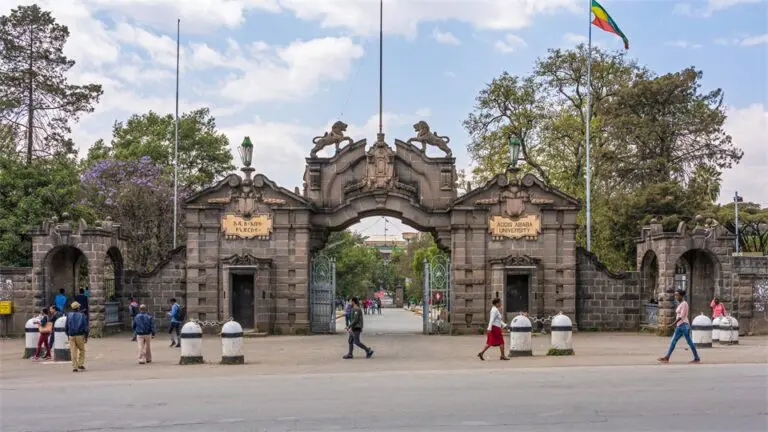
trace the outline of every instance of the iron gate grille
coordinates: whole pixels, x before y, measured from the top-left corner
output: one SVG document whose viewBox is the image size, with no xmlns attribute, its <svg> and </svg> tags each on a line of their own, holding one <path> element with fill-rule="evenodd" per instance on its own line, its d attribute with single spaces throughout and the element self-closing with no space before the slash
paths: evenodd
<svg viewBox="0 0 768 432">
<path fill-rule="evenodd" d="M 450 272 L 451 268 L 450 257 L 443 255 L 438 255 L 429 260 L 425 260 L 424 265 L 424 289 L 423 312 L 423 330 L 424 334 L 445 334 L 450 335 L 452 330 L 451 323 L 451 312 L 453 297 L 451 278 Z"/>
<path fill-rule="evenodd" d="M 335 269 L 335 261 L 330 257 L 324 254 L 317 254 L 311 261 L 310 290 L 310 329 L 312 333 L 321 334 L 336 332 L 335 289 L 336 280 Z"/>
</svg>

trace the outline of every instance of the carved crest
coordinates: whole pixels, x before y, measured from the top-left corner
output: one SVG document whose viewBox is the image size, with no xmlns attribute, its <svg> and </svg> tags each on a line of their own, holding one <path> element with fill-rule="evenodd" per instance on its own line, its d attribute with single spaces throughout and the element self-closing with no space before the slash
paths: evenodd
<svg viewBox="0 0 768 432">
<path fill-rule="evenodd" d="M 475 203 L 476 206 L 487 206 L 496 204 L 500 204 L 502 216 L 514 218 L 521 216 L 525 211 L 525 203 L 529 202 L 536 205 L 549 204 L 553 203 L 553 199 L 539 198 L 534 193 L 515 184 L 511 184 L 499 193 L 498 197 L 476 200 Z"/>
<path fill-rule="evenodd" d="M 348 125 L 342 121 L 336 121 L 332 126 L 330 131 L 321 136 L 315 137 L 312 141 L 314 146 L 310 153 L 310 157 L 313 158 L 317 157 L 317 153 L 324 148 L 331 145 L 335 145 L 335 149 L 338 154 L 340 148 L 340 144 L 343 142 L 353 143 L 353 140 L 349 137 L 345 135 Z"/>
<path fill-rule="evenodd" d="M 531 257 L 527 255 L 511 255 L 506 257 L 493 259 L 489 260 L 491 264 L 503 264 L 504 266 L 515 267 L 515 266 L 522 267 L 526 267 L 537 266 L 539 259 Z"/>
<path fill-rule="evenodd" d="M 366 175 L 364 180 L 366 188 L 373 189 L 389 189 L 393 188 L 396 181 L 394 169 L 394 159 L 395 155 L 391 148 L 382 141 L 377 141 L 372 148 L 368 151 L 367 160 Z"/>
<path fill-rule="evenodd" d="M 436 147 L 446 153 L 446 157 L 452 157 L 452 150 L 446 145 L 450 142 L 450 138 L 446 136 L 440 136 L 435 132 L 430 132 L 430 127 L 427 122 L 422 120 L 415 124 L 413 126 L 416 136 L 407 140 L 406 142 L 411 145 L 414 141 L 422 144 L 421 152 L 425 154 L 427 145 L 431 145 Z"/>
<path fill-rule="evenodd" d="M 262 258 L 256 257 L 252 255 L 247 253 L 237 254 L 221 259 L 224 264 L 236 266 L 257 266 L 271 265 L 272 261 L 271 259 Z"/>
</svg>

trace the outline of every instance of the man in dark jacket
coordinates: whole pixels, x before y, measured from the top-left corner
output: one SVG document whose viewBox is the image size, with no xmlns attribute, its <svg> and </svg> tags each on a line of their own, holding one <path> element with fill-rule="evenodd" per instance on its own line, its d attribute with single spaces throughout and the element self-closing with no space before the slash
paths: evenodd
<svg viewBox="0 0 768 432">
<path fill-rule="evenodd" d="M 72 312 L 68 313 L 66 323 L 65 332 L 69 340 L 73 368 L 73 372 L 78 372 L 78 370 L 85 370 L 84 364 L 85 360 L 85 345 L 87 342 L 89 330 L 87 317 L 80 310 L 81 305 L 77 302 L 73 302 L 71 305 Z"/>
<path fill-rule="evenodd" d="M 152 359 L 150 342 L 151 344 L 151 339 L 155 337 L 156 332 L 153 318 L 146 313 L 146 305 L 142 304 L 138 307 L 138 313 L 134 316 L 132 325 L 134 333 L 138 342 L 138 360 L 139 364 L 151 363 Z"/>
<path fill-rule="evenodd" d="M 375 352 L 372 349 L 364 345 L 359 339 L 363 329 L 363 312 L 360 307 L 359 300 L 357 297 L 352 297 L 352 307 L 350 315 L 350 320 L 347 329 L 349 336 L 348 340 L 349 348 L 348 354 L 342 357 L 345 359 L 353 359 L 353 350 L 355 345 L 366 352 L 366 358 L 371 358 Z"/>
</svg>

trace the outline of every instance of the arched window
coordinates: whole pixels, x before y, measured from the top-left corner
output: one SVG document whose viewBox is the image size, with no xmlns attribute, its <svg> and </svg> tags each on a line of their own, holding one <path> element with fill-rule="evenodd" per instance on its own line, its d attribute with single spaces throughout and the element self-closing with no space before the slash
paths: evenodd
<svg viewBox="0 0 768 432">
<path fill-rule="evenodd" d="M 679 259 L 675 266 L 674 285 L 675 290 L 681 289 L 687 292 L 688 288 L 689 275 L 687 263 L 683 259 Z"/>
</svg>

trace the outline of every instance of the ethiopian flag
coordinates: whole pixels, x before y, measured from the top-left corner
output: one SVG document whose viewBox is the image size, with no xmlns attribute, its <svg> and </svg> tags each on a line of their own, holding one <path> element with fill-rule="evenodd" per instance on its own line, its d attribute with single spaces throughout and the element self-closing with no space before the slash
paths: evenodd
<svg viewBox="0 0 768 432">
<path fill-rule="evenodd" d="M 591 9 L 595 17 L 592 24 L 607 32 L 613 33 L 621 37 L 624 43 L 625 49 L 629 49 L 629 43 L 628 39 L 608 13 L 596 0 L 592 0 Z"/>
</svg>

